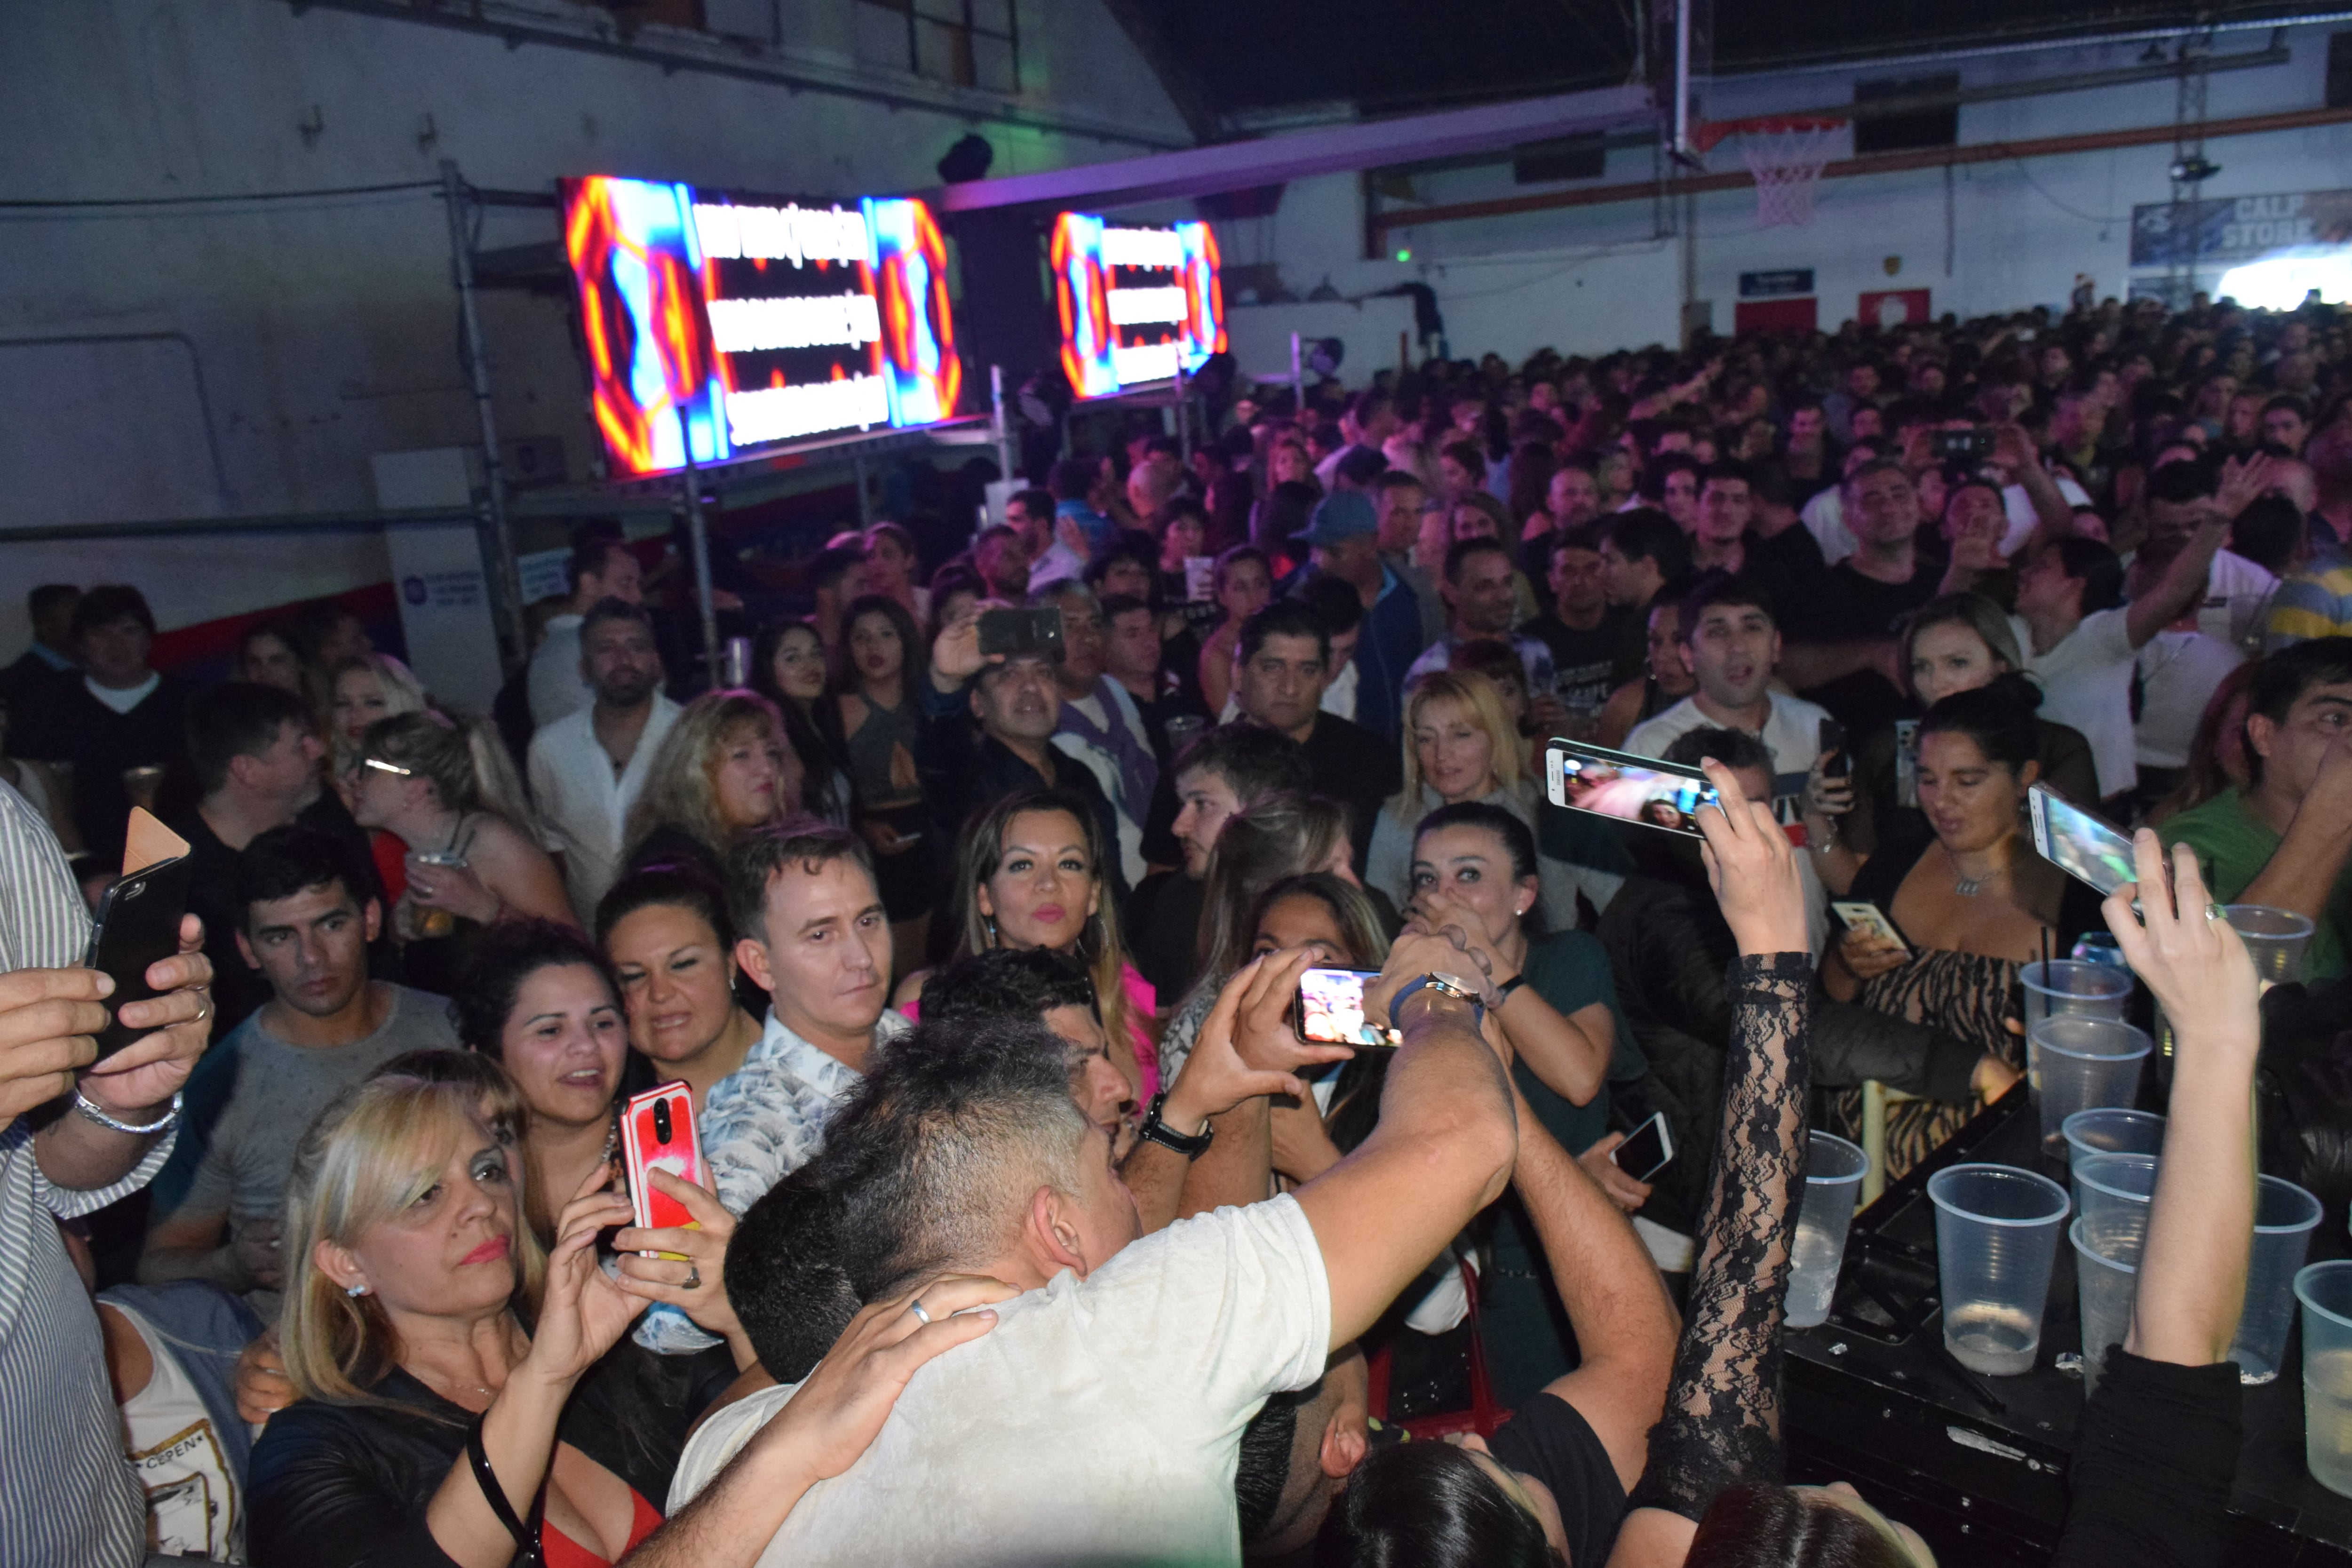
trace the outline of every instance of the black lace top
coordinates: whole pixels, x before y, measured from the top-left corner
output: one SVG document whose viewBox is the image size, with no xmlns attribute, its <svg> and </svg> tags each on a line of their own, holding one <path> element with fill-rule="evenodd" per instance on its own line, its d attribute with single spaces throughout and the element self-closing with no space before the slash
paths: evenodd
<svg viewBox="0 0 2352 1568">
<path fill-rule="evenodd" d="M 1808 953 L 1793 952 L 1738 958 L 1729 976 L 1736 1000 L 1726 1062 L 1722 1129 L 1702 1218 L 1700 1249 L 1663 1417 L 1650 1434 L 1646 1468 L 1630 1505 L 1662 1508 L 1697 1521 L 1720 1490 L 1741 1482 L 1776 1482 L 1780 1479 L 1780 1341 L 1797 1202 L 1805 1166 L 1811 963 Z"/>
</svg>

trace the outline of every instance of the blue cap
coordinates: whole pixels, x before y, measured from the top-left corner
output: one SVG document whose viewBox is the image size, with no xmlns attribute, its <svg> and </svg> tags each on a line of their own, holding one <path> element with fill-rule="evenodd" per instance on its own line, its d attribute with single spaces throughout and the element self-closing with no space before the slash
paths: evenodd
<svg viewBox="0 0 2352 1568">
<path fill-rule="evenodd" d="M 1377 534 L 1378 520 L 1370 498 L 1360 491 L 1339 490 L 1325 498 L 1313 510 L 1308 529 L 1295 537 L 1311 545 L 1325 545 L 1356 535 Z"/>
</svg>

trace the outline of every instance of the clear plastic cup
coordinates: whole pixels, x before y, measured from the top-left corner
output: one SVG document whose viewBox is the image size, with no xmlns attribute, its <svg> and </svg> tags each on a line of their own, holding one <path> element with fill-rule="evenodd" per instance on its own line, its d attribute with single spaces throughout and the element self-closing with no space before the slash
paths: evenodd
<svg viewBox="0 0 2352 1568">
<path fill-rule="evenodd" d="M 2082 1220 L 2093 1244 L 2112 1256 L 2118 1246 L 2138 1247 L 2146 1236 L 2160 1161 L 2157 1156 L 2125 1153 L 2100 1153 L 2077 1160 L 2074 1169 L 2074 1194 Z"/>
<path fill-rule="evenodd" d="M 1987 1375 L 2018 1375 L 2032 1370 L 2057 1247 L 2071 1206 L 2066 1192 L 2054 1182 L 2033 1173 L 1995 1164 L 1962 1163 L 1931 1176 L 1926 1191 L 1937 1209 L 1937 1235 L 1945 1347 L 1966 1367 Z"/>
<path fill-rule="evenodd" d="M 2261 978 L 2282 984 L 2301 978 L 2303 963 L 2315 930 L 2314 920 L 2298 912 L 2260 904 L 2231 904 L 2223 906 L 2227 921 L 2244 941 Z"/>
<path fill-rule="evenodd" d="M 2268 1384 L 2278 1375 L 2294 1310 L 2293 1283 L 2305 1260 L 2312 1235 L 2322 1215 L 2322 1205 L 2313 1194 L 2282 1178 L 2266 1175 L 2260 1178 L 2244 1304 L 2229 1357 L 2238 1364 L 2243 1384 Z"/>
<path fill-rule="evenodd" d="M 2089 1153 L 2126 1152 L 2160 1155 L 2167 1117 L 2160 1113 L 2115 1107 L 2099 1107 L 2075 1112 L 2062 1122 L 2062 1133 L 2066 1142 L 2070 1167 Z M 2082 1201 L 2079 1190 L 2074 1194 L 2078 1209 Z"/>
<path fill-rule="evenodd" d="M 1786 1324 L 1793 1329 L 1818 1326 L 1828 1318 L 1840 1272 L 1843 1252 L 1862 1181 L 1869 1162 L 1863 1149 L 1850 1142 L 1818 1131 L 1809 1134 L 1808 1172 L 1791 1252 L 1791 1271 L 1786 1297 Z"/>
<path fill-rule="evenodd" d="M 2306 1266 L 2294 1277 L 2294 1295 L 2302 1303 L 2304 1394 L 2306 1432 L 2306 1466 L 2314 1479 L 2339 1495 L 2352 1497 L 2352 1260 L 2334 1260 Z"/>
<path fill-rule="evenodd" d="M 2028 963 L 2021 972 L 2024 994 L 2024 1023 L 2029 1034 L 2036 1025 L 2053 1015 L 2076 1014 L 2122 1020 L 2136 981 L 2130 972 L 2106 963 L 2073 960 Z"/>
<path fill-rule="evenodd" d="M 2075 1258 L 2082 1336 L 2082 1367 L 2086 1402 L 2094 1392 L 2108 1347 L 2124 1342 L 2129 1331 L 2141 1247 L 2138 1242 L 2103 1247 L 2088 1238 L 2084 1219 L 2078 1216 L 2068 1229 Z"/>
<path fill-rule="evenodd" d="M 2030 1089 L 2040 1114 L 2042 1152 L 2055 1160 L 2066 1156 L 2063 1127 L 2066 1119 L 2080 1110 L 2105 1107 L 2128 1107 L 2137 1093 L 2143 1062 L 2154 1046 L 2148 1034 L 2117 1019 L 2060 1015 L 2032 1026 L 2028 1034 L 2027 1074 Z"/>
</svg>

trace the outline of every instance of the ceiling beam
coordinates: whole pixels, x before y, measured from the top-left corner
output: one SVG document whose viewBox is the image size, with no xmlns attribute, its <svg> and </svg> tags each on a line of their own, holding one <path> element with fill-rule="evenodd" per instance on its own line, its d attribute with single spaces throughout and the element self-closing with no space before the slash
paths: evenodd
<svg viewBox="0 0 2352 1568">
<path fill-rule="evenodd" d="M 1427 158 L 1442 158 L 1654 121 L 1656 112 L 1646 87 L 1626 86 L 1371 121 L 1327 126 L 1134 158 L 955 184 L 926 195 L 939 208 L 954 213 L 1013 207 L 1114 207 L 1165 199 L 1202 195 Z"/>
</svg>

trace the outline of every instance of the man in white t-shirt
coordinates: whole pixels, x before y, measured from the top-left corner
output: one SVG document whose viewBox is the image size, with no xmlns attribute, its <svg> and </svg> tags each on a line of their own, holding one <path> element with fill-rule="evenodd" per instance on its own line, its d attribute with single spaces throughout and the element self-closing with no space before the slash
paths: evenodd
<svg viewBox="0 0 2352 1568">
<path fill-rule="evenodd" d="M 1820 752 L 1820 722 L 1831 715 L 1817 704 L 1769 689 L 1782 647 L 1772 608 L 1752 584 L 1727 574 L 1706 580 L 1685 600 L 1681 615 L 1682 642 L 1699 688 L 1690 696 L 1634 728 L 1626 737 L 1623 749 L 1641 755 L 1660 756 L 1682 734 L 1699 728 L 1729 728 L 1759 737 L 1773 758 L 1775 797 L 1799 795 Z"/>
<path fill-rule="evenodd" d="M 2080 730 L 2091 745 L 2100 799 L 2107 802 L 2132 790 L 2137 782 L 2130 693 L 2137 651 L 2199 601 L 2229 523 L 2217 509 L 2210 508 L 2151 590 L 2127 605 L 2121 603 L 2126 570 L 2111 548 L 2093 541 L 2068 536 L 2045 543 L 2019 571 L 2015 627 L 2031 671 L 2046 693 L 2040 718 Z"/>
<path fill-rule="evenodd" d="M 1112 1165 L 1107 1136 L 1070 1101 L 1057 1044 L 1024 1021 L 919 1030 L 834 1123 L 824 1156 L 843 1271 L 861 1300 L 880 1301 L 944 1272 L 987 1274 L 1024 1292 L 998 1307 L 994 1331 L 916 1371 L 865 1457 L 792 1502 L 761 1480 L 768 1457 L 759 1434 L 795 1389 L 766 1389 L 713 1415 L 688 1444 L 669 1498 L 671 1521 L 635 1561 L 705 1565 L 1160 1561 L 1240 1563 L 1234 1476 L 1243 1428 L 1270 1394 L 1313 1384 L 1333 1348 L 1359 1336 L 1507 1179 L 1517 1148 L 1517 1121 L 1500 1062 L 1482 1037 L 1470 956 L 1446 939 L 1406 933 L 1365 997 L 1369 1013 L 1392 1016 L 1405 1041 L 1390 1064 L 1376 1131 L 1344 1161 L 1293 1194 L 1201 1215 L 1139 1239 L 1137 1204 Z M 1272 1050 L 1307 952 L 1261 959 L 1226 986 L 1194 1053 Z M 1156 1106 L 1145 1136 L 1192 1157 L 1208 1142 L 1207 1125 L 1165 1126 Z"/>
</svg>

